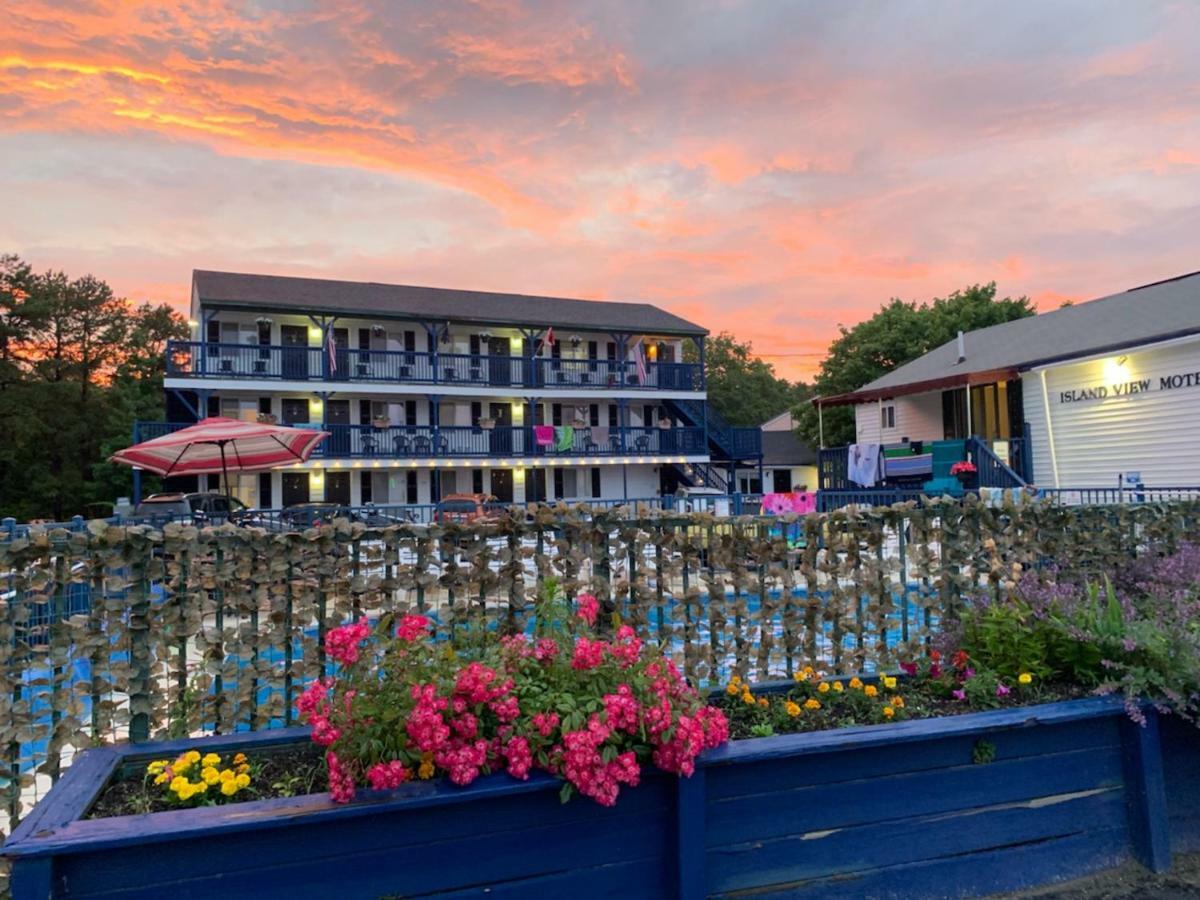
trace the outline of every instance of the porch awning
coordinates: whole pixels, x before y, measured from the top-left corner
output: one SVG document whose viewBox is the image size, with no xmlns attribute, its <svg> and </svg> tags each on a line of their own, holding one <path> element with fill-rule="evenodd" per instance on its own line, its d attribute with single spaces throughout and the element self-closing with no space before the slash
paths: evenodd
<svg viewBox="0 0 1200 900">
<path fill-rule="evenodd" d="M 957 374 L 940 378 L 867 390 L 862 390 L 823 397 L 814 397 L 811 401 L 815 406 L 822 407 L 853 405 L 888 399 L 896 397 L 979 384 L 987 384 L 1015 379 L 1020 374 L 1016 368 L 997 369 Z"/>
</svg>

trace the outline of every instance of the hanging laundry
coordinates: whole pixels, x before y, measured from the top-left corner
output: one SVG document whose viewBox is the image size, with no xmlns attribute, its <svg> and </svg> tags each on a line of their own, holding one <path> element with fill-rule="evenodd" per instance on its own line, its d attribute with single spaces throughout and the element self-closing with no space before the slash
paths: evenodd
<svg viewBox="0 0 1200 900">
<path fill-rule="evenodd" d="M 556 440 L 556 448 L 558 452 L 568 452 L 573 449 L 574 437 L 574 428 L 571 426 L 562 426 L 554 429 Z"/>
<path fill-rule="evenodd" d="M 555 440 L 555 430 L 552 426 L 540 425 L 533 428 L 536 444 L 540 447 L 553 447 Z"/>
<path fill-rule="evenodd" d="M 852 444 L 848 446 L 847 475 L 848 480 L 855 483 L 864 488 L 874 487 L 880 479 L 881 459 L 881 445 L 877 443 L 865 443 L 861 444 Z"/>
<path fill-rule="evenodd" d="M 610 429 L 606 427 L 595 426 L 590 429 L 590 440 L 597 448 L 604 449 L 608 449 L 610 437 Z"/>
</svg>

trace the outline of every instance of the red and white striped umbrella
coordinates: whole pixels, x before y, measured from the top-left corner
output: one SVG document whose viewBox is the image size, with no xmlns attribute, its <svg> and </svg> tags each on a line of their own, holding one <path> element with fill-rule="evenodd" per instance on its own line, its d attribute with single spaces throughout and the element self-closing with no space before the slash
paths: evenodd
<svg viewBox="0 0 1200 900">
<path fill-rule="evenodd" d="M 211 417 L 178 431 L 131 446 L 112 455 L 111 460 L 147 470 L 161 476 L 224 473 L 228 484 L 228 471 L 251 471 L 268 469 L 295 462 L 307 460 L 317 445 L 328 436 L 327 432 L 250 422 L 224 417 Z"/>
</svg>

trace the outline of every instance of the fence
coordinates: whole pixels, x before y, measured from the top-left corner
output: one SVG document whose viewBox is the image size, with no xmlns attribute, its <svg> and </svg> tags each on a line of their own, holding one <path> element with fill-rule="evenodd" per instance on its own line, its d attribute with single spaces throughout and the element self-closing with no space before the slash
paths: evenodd
<svg viewBox="0 0 1200 900">
<path fill-rule="evenodd" d="M 1067 507 L 1044 502 L 987 506 L 970 499 L 908 508 L 843 510 L 796 519 L 653 516 L 627 520 L 625 511 L 579 507 L 470 525 L 370 527 L 344 520 L 299 532 L 170 524 L 161 530 L 96 521 L 80 531 L 35 529 L 0 544 L 0 779 L 10 823 L 57 777 L 73 751 L 94 741 L 270 728 L 294 723 L 293 701 L 306 682 L 329 671 L 322 644 L 327 629 L 355 617 L 419 609 L 435 619 L 438 636 L 528 629 L 538 586 L 552 576 L 571 594 L 587 589 L 650 639 L 662 641 L 696 683 L 714 683 L 735 671 L 745 676 L 789 675 L 807 663 L 840 673 L 886 668 L 922 648 L 939 621 L 973 592 L 1007 592 L 1020 572 L 1052 559 L 1082 572 L 1105 571 L 1144 547 L 1196 537 L 1200 505 L 1193 502 L 1115 507 Z"/>
</svg>

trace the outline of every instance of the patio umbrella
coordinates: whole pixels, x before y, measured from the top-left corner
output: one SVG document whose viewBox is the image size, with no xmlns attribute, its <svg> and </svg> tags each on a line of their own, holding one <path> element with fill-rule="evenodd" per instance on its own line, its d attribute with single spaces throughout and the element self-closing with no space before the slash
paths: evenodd
<svg viewBox="0 0 1200 900">
<path fill-rule="evenodd" d="M 228 471 L 251 471 L 268 469 L 294 462 L 307 460 L 317 445 L 328 436 L 328 432 L 244 421 L 223 417 L 209 417 L 189 427 L 125 448 L 112 455 L 111 460 L 150 471 L 161 476 L 220 473 L 224 476 L 226 496 L 230 496 Z"/>
</svg>

